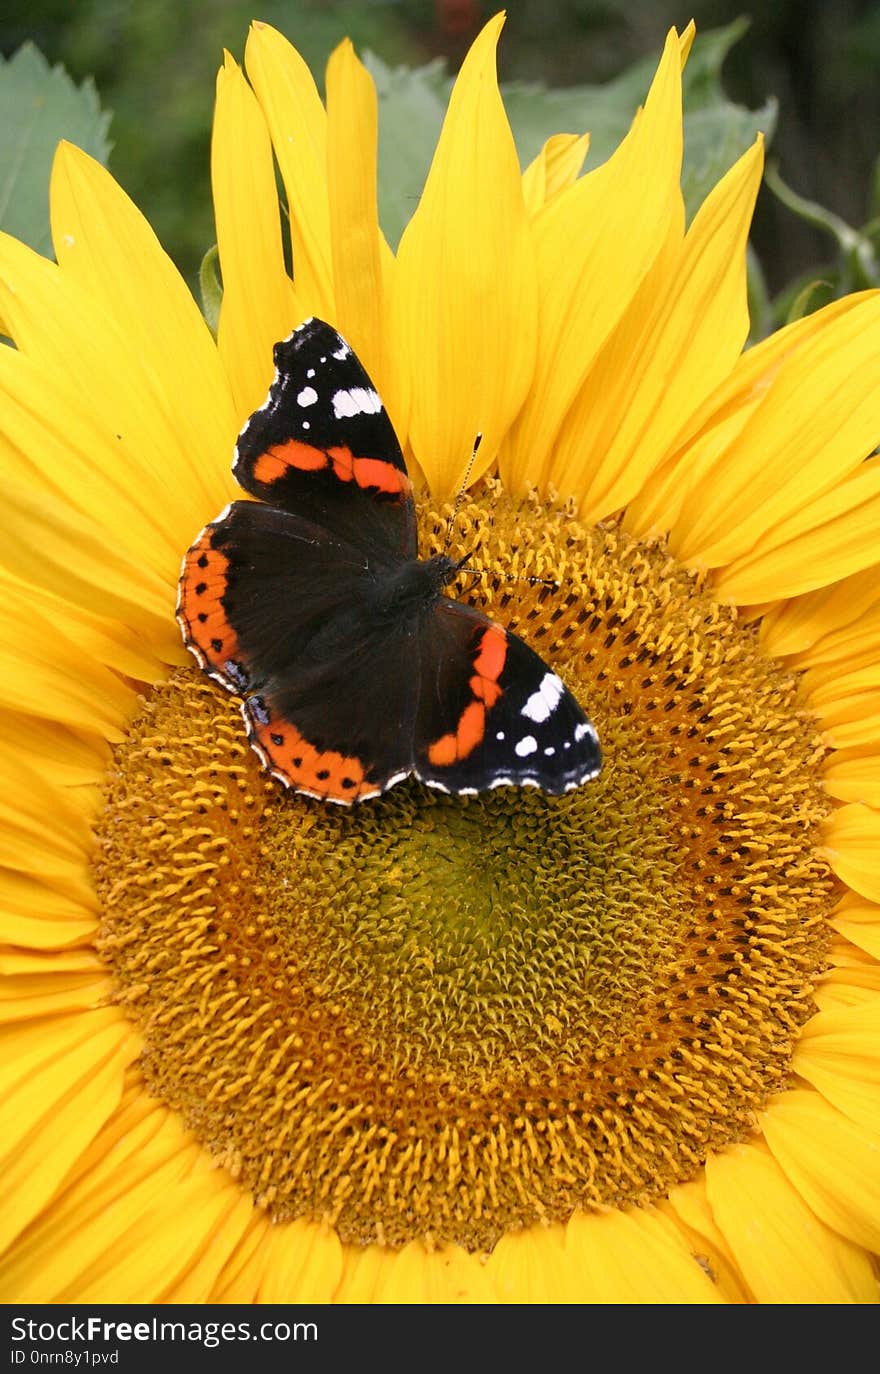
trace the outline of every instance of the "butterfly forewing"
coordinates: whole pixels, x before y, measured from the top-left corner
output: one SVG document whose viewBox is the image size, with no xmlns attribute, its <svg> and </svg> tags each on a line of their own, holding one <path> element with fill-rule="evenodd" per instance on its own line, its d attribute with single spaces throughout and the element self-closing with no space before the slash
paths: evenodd
<svg viewBox="0 0 880 1374">
<path fill-rule="evenodd" d="M 417 547 L 414 509 L 410 482 L 395 431 L 366 371 L 341 336 L 322 320 L 308 319 L 274 349 L 275 375 L 266 403 L 249 418 L 238 439 L 233 473 L 243 488 L 263 500 L 313 522 L 378 556 L 416 557 Z"/>
</svg>

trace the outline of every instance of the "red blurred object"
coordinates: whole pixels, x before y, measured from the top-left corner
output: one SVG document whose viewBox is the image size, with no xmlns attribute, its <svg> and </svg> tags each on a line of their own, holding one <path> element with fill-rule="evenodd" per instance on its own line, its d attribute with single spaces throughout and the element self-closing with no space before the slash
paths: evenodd
<svg viewBox="0 0 880 1374">
<path fill-rule="evenodd" d="M 458 37 L 475 31 L 481 22 L 481 8 L 477 0 L 435 0 L 435 9 L 437 28 L 444 35 L 450 37 Z"/>
</svg>

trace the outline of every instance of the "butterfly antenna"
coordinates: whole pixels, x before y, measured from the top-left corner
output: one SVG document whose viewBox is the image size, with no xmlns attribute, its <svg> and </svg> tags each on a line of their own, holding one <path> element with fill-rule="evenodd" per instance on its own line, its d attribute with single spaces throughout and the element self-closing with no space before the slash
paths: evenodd
<svg viewBox="0 0 880 1374">
<path fill-rule="evenodd" d="M 448 525 L 446 541 L 444 547 L 444 552 L 447 551 L 451 542 L 455 523 L 470 477 L 482 438 L 481 432 L 476 435 L 471 456 L 456 498 L 451 519 Z"/>
<path fill-rule="evenodd" d="M 455 502 L 451 519 L 449 523 L 444 551 L 448 550 L 451 541 L 455 523 L 468 483 L 482 438 L 482 433 L 478 433 L 475 439 L 472 453 L 458 493 Z M 524 581 L 531 585 L 542 585 L 558 591 L 559 583 L 552 579 L 508 573 L 503 575 L 505 581 Z M 468 560 L 476 550 L 472 549 L 457 565 L 457 570 L 472 573 L 479 577 L 481 571 L 468 566 Z"/>
</svg>

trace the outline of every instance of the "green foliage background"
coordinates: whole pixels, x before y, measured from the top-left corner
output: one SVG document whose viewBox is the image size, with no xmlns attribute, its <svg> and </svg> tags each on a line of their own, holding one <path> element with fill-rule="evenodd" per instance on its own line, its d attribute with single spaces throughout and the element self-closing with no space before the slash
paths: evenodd
<svg viewBox="0 0 880 1374">
<path fill-rule="evenodd" d="M 407 80 L 393 69 L 442 60 L 420 83 L 418 113 L 423 133 L 438 120 L 449 80 L 479 26 L 498 6 L 489 0 L 259 0 L 133 0 L 7 0 L 0 18 L 0 49 L 7 58 L 29 39 L 79 85 L 92 77 L 104 108 L 112 111 L 110 167 L 149 218 L 188 280 L 195 283 L 200 259 L 213 238 L 209 178 L 209 139 L 214 77 L 225 46 L 240 60 L 250 18 L 258 17 L 279 27 L 306 56 L 320 84 L 328 52 L 347 33 L 361 53 L 374 53 L 373 68 L 390 110 Z M 741 128 L 718 127 L 704 100 L 701 126 L 699 76 L 691 73 L 689 151 L 684 190 L 693 198 L 702 192 L 699 170 L 716 171 L 723 138 L 730 138 L 729 159 L 771 118 L 773 98 L 778 97 L 779 119 L 772 149 L 786 183 L 816 206 L 788 203 L 762 191 L 754 233 L 756 310 L 770 309 L 762 293 L 765 278 L 780 310 L 820 303 L 822 295 L 864 284 L 874 271 L 873 232 L 853 243 L 846 234 L 878 211 L 872 203 L 872 169 L 880 141 L 880 4 L 874 0 L 780 0 L 768 6 L 753 1 L 750 23 L 724 63 L 724 88 L 740 108 Z M 732 23 L 744 10 L 729 0 L 685 0 L 674 6 L 653 0 L 511 0 L 501 51 L 501 73 L 522 157 L 527 160 L 550 130 L 581 131 L 586 86 L 609 81 L 632 103 L 640 97 L 668 27 L 695 18 L 700 32 Z M 384 223 L 394 239 L 404 213 L 392 175 L 412 156 L 415 181 L 421 149 L 411 150 L 391 117 L 383 128 Z M 592 164 L 605 155 L 619 134 L 619 113 L 608 103 L 594 107 Z M 70 137 L 95 151 L 108 135 L 96 106 L 89 128 L 71 127 Z M 803 285 L 820 276 L 831 285 L 802 298 Z M 533 97 L 535 81 L 555 88 L 540 102 Z M 0 130 L 9 126 L 0 100 Z M 604 130 L 601 109 L 613 110 Z M 0 162 L 0 210 L 5 176 Z"/>
</svg>

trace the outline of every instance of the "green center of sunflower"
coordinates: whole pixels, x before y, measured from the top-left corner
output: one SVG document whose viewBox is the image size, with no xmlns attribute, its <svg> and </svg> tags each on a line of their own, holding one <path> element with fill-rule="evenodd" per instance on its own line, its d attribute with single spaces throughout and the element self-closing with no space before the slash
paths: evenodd
<svg viewBox="0 0 880 1374">
<path fill-rule="evenodd" d="M 180 673 L 150 698 L 117 755 L 99 839 L 97 879 L 103 902 L 102 950 L 117 974 L 119 997 L 143 1033 L 145 1079 L 276 1218 L 323 1217 L 349 1242 L 401 1244 L 418 1236 L 487 1251 L 507 1231 L 587 1208 L 647 1201 L 694 1174 L 708 1153 L 748 1134 L 766 1097 L 785 1083 L 797 1029 L 812 1011 L 811 982 L 823 963 L 832 881 L 815 851 L 824 805 L 814 728 L 797 710 L 794 681 L 760 654 L 754 632 L 709 598 L 660 546 L 639 545 L 614 528 L 586 530 L 564 514 L 517 506 L 492 488 L 488 506 L 472 502 L 456 518 L 457 543 L 484 572 L 469 599 L 524 636 L 563 677 L 597 722 L 606 763 L 599 781 L 559 799 L 515 787 L 459 800 L 404 782 L 380 799 L 347 810 L 288 794 L 262 772 L 245 739 L 237 702 L 193 672 Z M 423 549 L 445 542 L 445 518 L 429 511 L 423 519 Z M 556 579 L 560 589 L 528 584 L 528 576 Z"/>
</svg>

